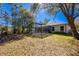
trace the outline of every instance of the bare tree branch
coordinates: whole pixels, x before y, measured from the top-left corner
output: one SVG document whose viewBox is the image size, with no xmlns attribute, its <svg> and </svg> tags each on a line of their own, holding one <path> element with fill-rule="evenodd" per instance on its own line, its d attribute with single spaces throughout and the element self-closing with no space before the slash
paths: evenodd
<svg viewBox="0 0 79 59">
<path fill-rule="evenodd" d="M 73 18 L 74 14 L 75 4 L 73 2 L 71 9 L 72 7 L 72 13 L 71 15 Z"/>
</svg>

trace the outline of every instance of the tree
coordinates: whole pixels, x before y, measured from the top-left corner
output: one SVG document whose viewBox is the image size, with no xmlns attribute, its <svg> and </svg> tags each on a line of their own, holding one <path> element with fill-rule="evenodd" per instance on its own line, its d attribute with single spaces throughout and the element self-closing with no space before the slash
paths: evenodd
<svg viewBox="0 0 79 59">
<path fill-rule="evenodd" d="M 33 25 L 34 23 L 33 18 L 32 21 L 31 20 L 27 27 L 27 32 L 25 33 L 31 34 L 32 32 Z"/>
<path fill-rule="evenodd" d="M 26 31 L 24 30 L 27 29 L 26 32 L 29 33 L 32 31 L 32 27 L 34 22 L 34 18 L 31 12 L 30 12 L 24 8 L 22 7 L 20 11 L 22 22 L 22 32 Z"/>
<path fill-rule="evenodd" d="M 45 18 L 43 22 L 43 24 L 45 24 L 46 25 L 49 21 L 49 19 Z"/>
<path fill-rule="evenodd" d="M 5 4 L 0 4 L 1 9 L 0 10 L 0 17 L 3 21 L 4 19 L 5 25 L 5 27 L 4 25 L 6 33 L 8 33 L 8 24 L 10 20 L 9 21 L 10 17 L 10 16 L 7 10 L 5 10 L 4 5 Z"/>
<path fill-rule="evenodd" d="M 11 13 L 12 23 L 13 31 L 14 35 L 17 31 L 17 17 L 18 13 L 17 9 L 18 11 L 18 6 L 17 5 L 19 4 L 13 3 L 15 4 L 10 4 L 11 6 L 11 11 L 10 9 Z"/>
<path fill-rule="evenodd" d="M 74 21 L 79 15 L 79 6 L 78 8 L 79 4 L 71 3 L 73 4 L 64 3 L 60 3 L 58 4 L 43 4 L 42 8 L 43 7 L 45 10 L 46 8 L 48 12 L 54 15 L 55 15 L 59 12 L 62 12 L 67 19 L 69 25 L 71 29 L 72 34 L 75 38 L 79 40 L 79 34 L 76 29 L 74 22 Z M 38 5 L 39 5 L 39 4 L 38 3 Z M 40 6 L 41 6 L 41 5 L 40 4 Z"/>
<path fill-rule="evenodd" d="M 31 12 L 30 12 L 26 9 L 24 8 L 22 4 L 10 4 L 11 6 L 11 16 L 12 20 L 13 32 L 16 33 L 20 33 L 22 30 L 22 34 L 24 32 L 29 23 L 31 23 L 31 22 L 33 19 L 34 18 Z M 28 29 L 30 27 L 29 25 Z"/>
<path fill-rule="evenodd" d="M 5 11 L 5 13 L 3 17 L 5 21 L 5 25 L 6 33 L 8 33 L 8 24 L 10 21 L 10 17 L 9 13 Z"/>
<path fill-rule="evenodd" d="M 29 34 L 32 30 L 32 27 L 34 22 L 34 18 L 31 12 L 27 10 L 27 9 L 23 7 L 23 4 L 12 3 L 14 4 L 10 3 L 12 4 L 7 4 L 10 6 L 10 10 L 6 10 L 5 5 L 6 4 L 0 4 L 0 19 L 5 21 L 5 27 L 4 25 L 6 33 L 8 30 L 8 25 L 11 25 L 13 29 L 13 32 L 14 34 L 19 33 L 23 33 L 24 31 L 27 32 L 28 31 Z M 2 24 L 2 26 L 3 26 L 3 25 Z M 27 31 L 26 30 L 27 28 Z"/>
</svg>

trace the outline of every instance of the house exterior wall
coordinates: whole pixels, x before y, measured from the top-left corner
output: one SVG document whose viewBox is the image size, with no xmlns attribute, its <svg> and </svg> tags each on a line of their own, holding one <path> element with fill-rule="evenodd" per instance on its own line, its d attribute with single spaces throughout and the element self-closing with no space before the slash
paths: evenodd
<svg viewBox="0 0 79 59">
<path fill-rule="evenodd" d="M 74 21 L 77 31 L 79 31 L 79 19 L 77 19 Z"/>
<path fill-rule="evenodd" d="M 69 24 L 62 24 L 52 25 L 48 25 L 40 27 L 42 26 L 38 24 L 36 24 L 33 28 L 33 32 L 41 33 L 42 32 L 47 32 L 51 33 L 55 32 L 62 32 L 69 33 L 70 29 L 71 28 L 67 25 Z M 65 28 L 63 29 L 65 30 L 61 31 L 61 28 L 59 27 L 63 26 Z M 52 28 L 54 27 L 54 32 Z"/>
<path fill-rule="evenodd" d="M 66 25 L 66 33 L 69 33 L 70 32 L 70 28 L 69 25 Z"/>
<path fill-rule="evenodd" d="M 55 30 L 55 32 L 59 32 L 60 30 L 60 26 L 58 25 L 59 26 L 54 26 Z"/>
<path fill-rule="evenodd" d="M 69 24 L 61 24 L 63 25 L 59 25 L 51 26 L 55 28 L 55 30 L 51 32 L 62 32 L 68 33 L 70 29 L 71 28 L 67 25 Z M 65 28 L 63 29 L 65 30 L 61 31 L 61 28 L 59 27 L 63 26 Z"/>
</svg>

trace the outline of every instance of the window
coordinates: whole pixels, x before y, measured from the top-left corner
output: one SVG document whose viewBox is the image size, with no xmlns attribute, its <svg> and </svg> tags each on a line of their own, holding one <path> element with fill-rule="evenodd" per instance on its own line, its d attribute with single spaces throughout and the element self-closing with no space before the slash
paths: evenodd
<svg viewBox="0 0 79 59">
<path fill-rule="evenodd" d="M 55 30 L 53 26 L 52 29 L 53 32 Z"/>
<path fill-rule="evenodd" d="M 61 26 L 60 29 L 60 31 L 64 31 L 64 26 Z"/>
</svg>

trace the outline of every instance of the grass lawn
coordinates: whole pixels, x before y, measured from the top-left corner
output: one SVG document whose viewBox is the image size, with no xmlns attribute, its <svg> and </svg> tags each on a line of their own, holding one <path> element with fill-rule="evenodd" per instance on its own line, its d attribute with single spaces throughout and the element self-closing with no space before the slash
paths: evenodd
<svg viewBox="0 0 79 59">
<path fill-rule="evenodd" d="M 51 34 L 43 38 L 36 37 L 30 36 L 25 36 L 24 34 L 24 37 L 22 39 L 13 41 L 7 42 L 3 45 L 0 45 L 0 55 L 29 55 L 30 57 L 30 55 L 34 56 L 35 55 L 40 55 L 38 56 L 42 55 L 43 57 L 43 55 L 47 56 L 49 55 L 52 56 L 50 55 L 55 56 L 59 55 L 57 56 L 64 55 L 79 55 L 79 41 L 74 39 L 73 37 L 69 36 L 62 35 L 56 34 Z"/>
</svg>

